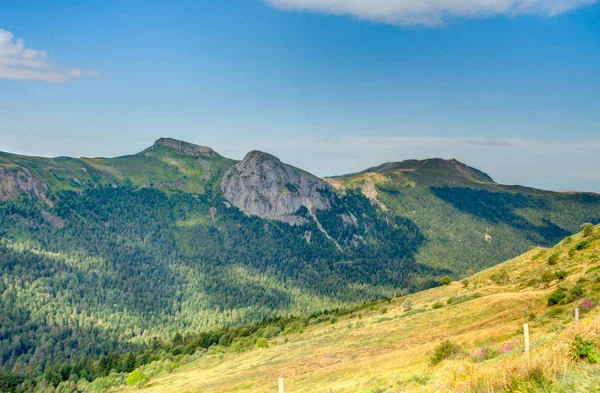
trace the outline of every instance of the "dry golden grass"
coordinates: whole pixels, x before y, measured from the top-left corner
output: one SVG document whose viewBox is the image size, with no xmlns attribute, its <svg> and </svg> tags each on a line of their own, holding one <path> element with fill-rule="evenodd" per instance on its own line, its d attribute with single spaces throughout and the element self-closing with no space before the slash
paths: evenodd
<svg viewBox="0 0 600 393">
<path fill-rule="evenodd" d="M 542 314 L 548 310 L 547 297 L 560 284 L 556 280 L 547 289 L 542 285 L 528 285 L 545 269 L 569 269 L 571 274 L 562 285 L 574 285 L 589 267 L 600 265 L 600 240 L 595 240 L 590 248 L 571 256 L 567 253 L 582 237 L 576 234 L 571 241 L 563 242 L 552 250 L 536 248 L 515 259 L 472 276 L 468 289 L 458 282 L 408 296 L 413 300 L 413 310 L 426 309 L 419 313 L 404 312 L 402 305 L 407 297 L 396 299 L 339 319 L 335 324 L 323 323 L 308 326 L 304 333 L 278 337 L 270 341 L 269 349 L 257 349 L 243 353 L 217 353 L 209 354 L 170 373 L 153 378 L 143 392 L 209 393 L 214 392 L 277 392 L 277 378 L 285 377 L 286 392 L 462 392 L 535 391 L 535 385 L 515 385 L 514 380 L 545 379 L 559 391 L 561 385 L 573 380 L 576 387 L 578 371 L 569 355 L 571 343 L 576 333 L 595 339 L 600 333 L 600 317 L 593 311 L 583 317 L 578 328 L 572 326 L 572 317 L 567 313 L 553 319 Z M 461 346 L 462 354 L 431 367 L 428 360 L 436 346 L 444 339 L 449 339 Z M 474 362 L 472 358 L 483 346 L 500 349 L 507 344 L 515 348 L 488 361 Z M 521 329 L 523 323 L 529 323 L 532 348 L 530 360 L 525 359 L 522 351 L 523 341 Z M 446 305 L 447 298 L 477 293 L 485 295 L 457 305 Z M 493 283 L 489 277 L 502 270 L 509 272 L 511 283 L 501 286 Z M 548 267 L 547 258 L 553 252 L 560 252 L 561 258 L 557 266 Z M 441 308 L 432 310 L 432 304 L 439 301 L 445 305 Z M 570 387 L 563 391 L 592 391 Z M 570 304 L 564 308 L 570 310 L 576 305 Z M 380 312 L 384 306 L 388 312 Z"/>
</svg>

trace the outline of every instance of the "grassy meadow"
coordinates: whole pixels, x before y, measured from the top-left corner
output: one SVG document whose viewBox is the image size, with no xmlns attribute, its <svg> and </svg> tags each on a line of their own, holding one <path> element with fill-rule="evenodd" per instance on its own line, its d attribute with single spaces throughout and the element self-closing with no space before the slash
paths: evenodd
<svg viewBox="0 0 600 393">
<path fill-rule="evenodd" d="M 585 360 L 573 360 L 573 342 L 578 334 L 585 340 L 600 341 L 600 314 L 594 307 L 600 300 L 600 225 L 590 234 L 578 234 L 564 240 L 552 249 L 533 248 L 522 256 L 476 274 L 465 280 L 411 295 L 371 304 L 356 312 L 342 317 L 324 317 L 314 320 L 299 333 L 278 336 L 268 341 L 268 348 L 258 348 L 240 353 L 216 346 L 193 356 L 194 360 L 170 372 L 161 371 L 152 376 L 152 365 L 146 366 L 150 380 L 141 392 L 277 392 L 277 378 L 285 377 L 286 392 L 521 392 L 600 392 L 600 367 Z M 433 365 L 432 357 L 440 343 L 447 340 L 459 347 L 452 355 Z M 531 345 L 531 359 L 525 359 L 522 325 L 529 324 Z M 581 310 L 580 324 L 575 328 L 573 314 L 578 305 Z M 139 387 L 130 387 L 122 391 L 138 391 Z"/>
</svg>

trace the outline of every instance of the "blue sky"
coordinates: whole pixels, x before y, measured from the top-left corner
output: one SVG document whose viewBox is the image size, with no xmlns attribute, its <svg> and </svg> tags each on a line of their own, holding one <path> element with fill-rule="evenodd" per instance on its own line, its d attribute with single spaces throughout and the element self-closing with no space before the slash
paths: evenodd
<svg viewBox="0 0 600 393">
<path fill-rule="evenodd" d="M 600 5 L 590 0 L 477 0 L 424 2 L 415 0 L 315 0 L 91 1 L 3 1 L 0 3 L 0 118 L 0 150 L 36 155 L 111 156 L 138 152 L 163 135 L 211 146 L 226 156 L 239 159 L 250 149 L 262 149 L 321 176 L 351 172 L 387 161 L 438 156 L 453 157 L 487 171 L 499 181 L 555 189 L 583 189 L 600 191 L 600 40 Z"/>
</svg>

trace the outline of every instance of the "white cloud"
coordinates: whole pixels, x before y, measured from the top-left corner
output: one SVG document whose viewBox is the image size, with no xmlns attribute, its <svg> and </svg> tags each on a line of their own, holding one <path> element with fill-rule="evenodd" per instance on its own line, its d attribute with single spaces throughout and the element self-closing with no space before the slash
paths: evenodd
<svg viewBox="0 0 600 393">
<path fill-rule="evenodd" d="M 514 16 L 525 15 L 540 15 L 549 17 L 564 13 L 582 6 L 593 4 L 597 0 L 262 0 L 266 3 L 276 8 L 285 10 L 311 11 L 339 15 L 349 15 L 361 19 L 370 21 L 404 25 L 425 25 L 432 26 L 441 24 L 446 20 L 453 18 L 468 17 Z"/>
<path fill-rule="evenodd" d="M 74 69 L 70 71 L 57 70 L 47 59 L 47 52 L 29 48 L 25 48 L 25 43 L 23 39 L 15 39 L 12 33 L 4 29 L 0 29 L 0 79 L 9 79 L 32 80 L 51 82 L 66 82 L 69 77 L 90 76 L 100 76 L 99 72 L 95 71 L 84 71 L 80 69 Z"/>
<path fill-rule="evenodd" d="M 69 71 L 68 70 L 68 75 L 75 77 L 85 76 L 98 77 L 101 75 L 98 71 L 90 70 L 73 69 Z"/>
</svg>

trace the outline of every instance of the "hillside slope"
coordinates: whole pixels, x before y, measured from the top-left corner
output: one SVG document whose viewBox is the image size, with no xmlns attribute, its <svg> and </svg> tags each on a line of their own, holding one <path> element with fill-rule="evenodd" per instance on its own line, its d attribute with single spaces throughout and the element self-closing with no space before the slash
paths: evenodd
<svg viewBox="0 0 600 393">
<path fill-rule="evenodd" d="M 263 152 L 252 152 L 241 162 L 225 158 L 207 147 L 164 138 L 139 154 L 114 158 L 42 158 L 0 153 L 0 369 L 41 378 L 46 370 L 57 365 L 96 361 L 103 357 L 145 350 L 157 338 L 164 341 L 177 333 L 184 335 L 293 315 L 306 315 L 326 309 L 344 308 L 368 300 L 397 296 L 437 286 L 446 274 L 456 278 L 515 256 L 533 245 L 547 246 L 578 230 L 580 223 L 600 221 L 600 196 L 591 194 L 563 194 L 495 184 L 488 175 L 455 161 L 437 159 L 386 164 L 357 175 L 322 180 Z M 89 371 L 90 378 L 111 370 L 106 363 L 101 370 Z M 71 377 L 66 371 L 52 380 L 54 384 Z"/>
<path fill-rule="evenodd" d="M 356 174 L 324 179 L 342 196 L 350 190 L 361 193 L 388 215 L 404 217 L 414 222 L 426 239 L 415 258 L 417 262 L 433 268 L 449 268 L 458 276 L 486 268 L 524 252 L 532 245 L 551 246 L 566 236 L 579 230 L 579 225 L 584 222 L 600 223 L 600 195 L 592 193 L 559 193 L 518 186 L 508 186 L 495 183 L 489 175 L 454 160 L 431 159 L 422 161 L 412 160 L 396 163 L 388 163 Z"/>
<path fill-rule="evenodd" d="M 236 347 L 214 347 L 193 356 L 196 360 L 171 373 L 162 372 L 158 362 L 140 369 L 152 377 L 142 392 L 277 392 L 277 377 L 285 377 L 286 392 L 536 392 L 600 392 L 600 370 L 596 364 L 573 360 L 573 343 L 577 334 L 600 343 L 600 315 L 596 306 L 600 300 L 600 225 L 591 234 L 571 236 L 551 249 L 533 248 L 524 255 L 472 276 L 462 283 L 458 282 L 387 302 L 372 303 L 339 317 L 332 314 L 309 318 L 302 333 L 283 334 L 270 339 L 268 348 L 236 353 Z M 461 347 L 457 354 L 434 365 L 431 360 L 437 346 L 446 339 Z M 528 363 L 523 354 L 522 323 L 528 323 L 531 334 L 531 358 Z M 573 309 L 580 307 L 582 316 L 578 328 L 573 327 Z M 561 294 L 556 305 L 548 299 L 557 293 Z M 186 363 L 182 357 L 174 357 L 172 361 Z"/>
</svg>

